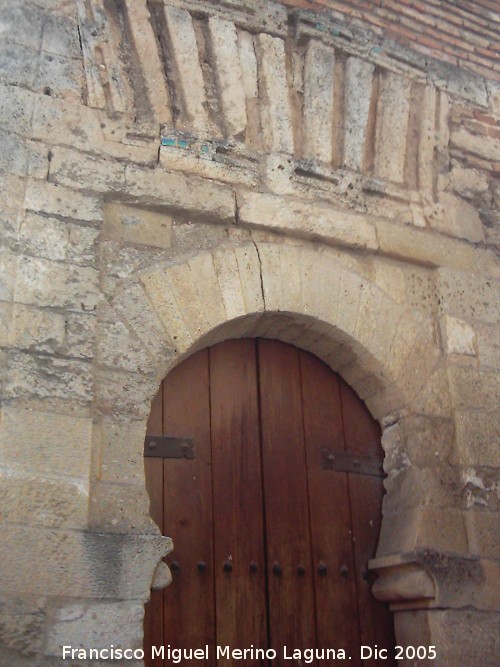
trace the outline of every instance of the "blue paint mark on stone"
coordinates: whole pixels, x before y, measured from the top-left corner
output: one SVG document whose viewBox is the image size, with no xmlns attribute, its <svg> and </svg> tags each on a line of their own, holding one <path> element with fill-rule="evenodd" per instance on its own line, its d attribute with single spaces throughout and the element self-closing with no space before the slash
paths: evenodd
<svg viewBox="0 0 500 667">
<path fill-rule="evenodd" d="M 383 48 L 381 47 L 374 47 L 373 49 L 372 47 L 372 52 L 377 53 L 381 53 L 383 50 Z"/>
<path fill-rule="evenodd" d="M 189 147 L 189 143 L 185 140 L 179 140 L 177 144 L 179 148 L 185 148 L 185 149 Z"/>
<path fill-rule="evenodd" d="M 175 146 L 175 142 L 176 143 L 174 138 L 166 137 L 162 137 L 161 140 L 161 145 L 164 146 Z"/>
<path fill-rule="evenodd" d="M 206 154 L 207 153 L 209 152 L 209 147 L 205 145 L 204 144 L 201 148 L 201 151 Z"/>
</svg>

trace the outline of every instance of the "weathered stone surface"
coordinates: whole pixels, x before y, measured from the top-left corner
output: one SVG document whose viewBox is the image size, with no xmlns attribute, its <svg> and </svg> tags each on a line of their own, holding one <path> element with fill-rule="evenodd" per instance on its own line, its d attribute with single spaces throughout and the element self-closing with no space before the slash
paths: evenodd
<svg viewBox="0 0 500 667">
<path fill-rule="evenodd" d="M 380 78 L 380 88 L 378 102 L 377 122 L 375 152 L 375 172 L 377 176 L 395 182 L 399 182 L 403 180 L 406 150 L 410 97 L 410 81 L 405 78 L 386 72 Z"/>
<path fill-rule="evenodd" d="M 456 433 L 457 443 L 455 455 L 456 461 L 462 465 L 482 465 L 497 468 L 500 463 L 500 417 L 496 409 L 490 411 L 482 410 L 460 411 L 456 413 Z"/>
<path fill-rule="evenodd" d="M 488 323 L 498 323 L 500 319 L 500 285 L 498 281 L 485 278 L 476 271 L 482 266 L 478 263 L 473 271 L 457 271 L 442 269 L 438 272 L 437 285 L 440 311 L 459 318 L 478 320 Z"/>
<path fill-rule="evenodd" d="M 38 212 L 42 211 L 47 214 L 97 223 L 102 220 L 102 208 L 98 199 L 67 188 L 43 181 L 30 179 L 27 184 L 25 208 Z"/>
<path fill-rule="evenodd" d="M 44 639 L 43 627 L 46 619 L 46 600 L 42 597 L 25 595 L 10 599 L 2 595 L 0 599 L 0 642 L 3 647 L 8 647 L 22 654 L 27 654 L 42 651 Z M 5 665 L 18 664 L 8 661 Z M 0 659 L 3 657 L 0 648 Z M 12 654 L 12 660 L 16 659 Z"/>
<path fill-rule="evenodd" d="M 121 242 L 136 244 L 144 244 L 156 247 L 167 248 L 171 246 L 171 234 L 172 220 L 170 216 L 155 211 L 128 206 L 117 203 L 107 203 L 104 209 L 104 219 L 103 234 L 109 238 Z"/>
<path fill-rule="evenodd" d="M 318 43 L 311 41 L 308 46 L 304 64 L 304 106 L 303 113 L 304 125 L 303 129 L 304 143 L 304 158 L 309 159 L 314 159 L 324 162 L 332 162 L 333 134 L 333 107 L 335 62 L 333 49 L 329 49 Z"/>
<path fill-rule="evenodd" d="M 90 486 L 89 527 L 96 532 L 117 533 L 123 534 L 146 533 L 157 534 L 158 528 L 151 518 L 149 512 L 149 497 L 143 485 L 131 485 L 121 482 L 119 483 L 95 482 Z"/>
<path fill-rule="evenodd" d="M 474 328 L 466 322 L 446 315 L 444 323 L 447 351 L 452 354 L 470 355 L 475 356 L 477 347 L 476 336 Z"/>
<path fill-rule="evenodd" d="M 19 410 L 5 405 L 2 410 L 2 420 L 0 426 L 0 459 L 3 465 L 34 474 L 67 476 L 78 479 L 88 478 L 89 473 L 92 423 L 91 418 L 73 417 L 48 412 L 44 413 L 33 410 Z M 33 442 L 37 445 L 34 449 Z"/>
<path fill-rule="evenodd" d="M 81 361 L 38 354 L 30 354 L 16 351 L 10 353 L 8 361 L 8 371 L 6 375 L 5 394 L 6 399 L 52 399 L 56 398 L 65 399 L 69 398 L 85 405 L 91 400 L 92 392 L 92 377 L 90 365 Z"/>
<path fill-rule="evenodd" d="M 257 51 L 261 67 L 260 72 L 262 92 L 261 97 L 262 130 L 264 135 L 265 143 L 268 148 L 279 152 L 293 153 L 294 143 L 292 128 L 289 94 L 287 80 L 285 49 L 283 40 L 265 34 L 261 34 L 256 37 Z"/>
<path fill-rule="evenodd" d="M 50 476 L 41 477 L 39 472 L 28 475 L 18 470 L 0 469 L 0 521 L 20 525 L 25 524 L 39 527 L 44 526 L 60 529 L 78 529 L 83 530 L 87 527 L 89 494 L 88 481 L 82 480 L 72 480 L 64 477 Z"/>
<path fill-rule="evenodd" d="M 172 547 L 171 540 L 157 535 L 144 535 L 140 536 L 97 533 L 3 524 L 0 530 L 0 553 L 3 566 L 11 575 L 4 585 L 4 593 L 11 596 L 25 594 L 27 587 L 33 596 L 67 597 L 69 590 L 72 597 L 103 599 L 110 598 L 145 600 L 148 596 L 153 573 L 159 561 Z"/>
<path fill-rule="evenodd" d="M 469 240 L 475 242 L 479 242 L 484 241 L 484 236 L 482 223 L 477 210 L 472 206 L 459 197 L 446 193 L 441 193 L 440 198 L 440 202 L 443 208 L 443 215 L 432 220 L 431 226 L 439 231 L 452 236 Z"/>
<path fill-rule="evenodd" d="M 197 132 L 205 133 L 208 129 L 208 118 L 206 108 L 206 100 L 203 73 L 198 55 L 198 48 L 192 18 L 187 11 L 169 6 L 165 6 L 164 11 L 174 60 L 178 74 L 182 92 L 184 106 L 183 111 L 184 116 L 183 121 L 186 128 L 191 127 Z"/>
<path fill-rule="evenodd" d="M 356 171 L 361 171 L 363 167 L 366 137 L 372 91 L 373 70 L 373 64 L 351 56 L 346 63 L 346 88 L 345 93 L 346 107 L 344 145 L 344 165 Z"/>
<path fill-rule="evenodd" d="M 95 436 L 94 445 L 99 463 L 98 478 L 104 482 L 144 485 L 144 467 L 143 463 L 144 449 L 145 425 L 140 421 L 117 421 L 106 417 L 101 420 L 100 424 L 95 426 Z"/>
<path fill-rule="evenodd" d="M 498 614 L 486 612 L 480 613 L 470 610 L 427 610 L 398 612 L 395 616 L 396 631 L 402 646 L 411 645 L 412 637 L 418 636 L 426 646 L 434 645 L 438 647 L 439 653 L 439 662 L 444 665 L 473 664 L 480 664 L 486 667 L 494 667 L 498 650 Z"/>
<path fill-rule="evenodd" d="M 78 312 L 88 312 L 95 309 L 100 298 L 98 291 L 98 272 L 94 269 L 25 256 L 21 256 L 16 276 L 15 293 L 15 299 L 20 303 L 42 307 L 59 307 Z"/>
<path fill-rule="evenodd" d="M 500 377 L 498 373 L 487 371 L 481 371 L 474 368 L 456 366 L 449 369 L 450 389 L 454 400 L 454 404 L 457 409 L 471 409 L 494 410 L 498 408 L 500 397 Z"/>
<path fill-rule="evenodd" d="M 356 247 L 377 248 L 377 241 L 374 227 L 364 216 L 349 212 L 332 210 L 331 207 L 317 205 L 313 206 L 297 200 L 284 200 L 278 197 L 256 193 L 243 193 L 238 196 L 238 204 L 239 222 L 254 226 L 271 228 L 283 232 L 294 233 L 307 238 L 320 238 L 327 242 Z"/>
<path fill-rule="evenodd" d="M 48 655 L 62 656 L 62 646 L 70 646 L 74 648 L 109 648 L 112 644 L 115 648 L 132 649 L 141 647 L 142 638 L 140 630 L 143 616 L 143 609 L 142 600 L 134 601 L 112 602 L 95 602 L 67 604 L 56 611 L 54 624 L 48 639 Z M 130 627 L 136 628 L 136 633 L 131 636 Z"/>
<path fill-rule="evenodd" d="M 208 22 L 208 26 L 214 58 L 214 62 L 216 69 L 224 121 L 228 136 L 240 135 L 246 130 L 247 120 L 246 112 L 245 95 L 239 57 L 236 26 L 231 22 L 212 16 Z"/>
</svg>

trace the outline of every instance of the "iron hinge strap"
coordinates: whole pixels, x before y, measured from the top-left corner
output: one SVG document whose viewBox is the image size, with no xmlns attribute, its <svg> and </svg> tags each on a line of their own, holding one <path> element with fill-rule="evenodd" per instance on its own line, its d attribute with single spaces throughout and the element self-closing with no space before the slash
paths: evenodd
<svg viewBox="0 0 500 667">
<path fill-rule="evenodd" d="M 145 457 L 184 459 L 194 459 L 194 442 L 193 438 L 187 438 L 168 436 L 155 436 L 149 435 L 145 437 L 144 454 Z"/>
<path fill-rule="evenodd" d="M 322 448 L 321 453 L 322 465 L 323 469 L 373 476 L 382 478 L 386 476 L 383 469 L 383 460 L 376 457 L 360 455 L 354 453 L 339 450 L 335 451 L 328 448 Z"/>
</svg>

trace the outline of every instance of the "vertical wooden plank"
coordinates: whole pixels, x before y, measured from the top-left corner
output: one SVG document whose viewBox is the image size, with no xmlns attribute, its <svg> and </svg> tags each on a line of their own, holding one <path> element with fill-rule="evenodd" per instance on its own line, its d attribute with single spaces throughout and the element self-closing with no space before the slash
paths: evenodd
<svg viewBox="0 0 500 667">
<path fill-rule="evenodd" d="M 389 649 L 392 656 L 395 643 L 392 619 L 388 606 L 379 602 L 371 593 L 372 580 L 367 571 L 367 562 L 375 556 L 380 531 L 382 512 L 382 499 L 384 491 L 382 479 L 365 475 L 348 474 L 352 520 L 352 526 L 355 549 L 356 579 L 361 635 L 361 644 Z M 351 388 L 341 382 L 341 396 L 346 448 L 350 452 L 383 458 L 380 429 L 378 423 L 372 418 L 367 409 Z M 363 665 L 377 665 L 376 660 L 363 660 Z M 387 661 L 388 665 L 396 663 L 391 659 Z"/>
<path fill-rule="evenodd" d="M 212 507 L 208 351 L 202 350 L 186 360 L 169 374 L 164 383 L 164 435 L 194 438 L 195 459 L 164 459 L 164 528 L 166 533 L 173 538 L 174 550 L 168 559 L 170 567 L 175 561 L 181 569 L 173 570 L 173 582 L 164 592 L 165 645 L 170 644 L 171 648 L 191 649 L 209 646 L 209 659 L 197 661 L 203 665 L 215 665 L 214 642 L 215 638 L 212 524 Z"/>
<path fill-rule="evenodd" d="M 327 448 L 333 451 L 344 451 L 344 441 L 339 379 L 326 365 L 308 353 L 300 352 L 304 417 L 304 430 L 306 446 L 313 557 L 317 624 L 318 648 L 343 648 L 351 659 L 350 664 L 354 667 L 360 664 L 359 654 L 360 636 L 356 594 L 355 570 L 351 526 L 347 474 L 331 470 L 325 470 L 322 465 L 322 449 Z M 320 575 L 317 568 L 320 563 L 327 567 L 326 574 Z"/>
<path fill-rule="evenodd" d="M 217 645 L 235 648 L 254 647 L 267 648 L 266 609 L 266 594 L 260 443 L 257 386 L 256 350 L 255 340 L 229 340 L 210 349 L 210 371 L 213 478 L 214 538 L 214 548 L 217 636 Z M 252 660 L 247 658 L 244 665 L 262 665 L 261 659 Z M 223 659 L 220 664 L 235 664 L 239 661 Z"/>
<path fill-rule="evenodd" d="M 283 647 L 310 648 L 316 646 L 315 615 L 307 489 L 306 459 L 303 429 L 301 388 L 300 383 L 299 353 L 297 349 L 272 340 L 260 340 L 258 344 L 259 362 L 261 420 L 268 571 L 270 638 L 271 646 L 281 654 Z M 305 568 L 306 576 L 300 576 L 297 569 L 301 566 Z M 275 564 L 281 568 L 281 574 L 274 572 Z"/>
<path fill-rule="evenodd" d="M 162 662 L 159 657 L 151 658 L 150 646 L 163 646 L 163 630 L 164 626 L 163 613 L 163 590 L 158 591 L 152 591 L 150 600 L 145 606 L 144 631 L 145 667 L 162 667 Z M 157 524 L 163 534 L 163 460 L 156 458 L 144 458 L 146 488 L 150 499 L 150 513 L 152 518 Z M 162 434 L 163 414 L 163 382 L 153 402 L 147 426 L 147 435 L 153 435 Z"/>
</svg>

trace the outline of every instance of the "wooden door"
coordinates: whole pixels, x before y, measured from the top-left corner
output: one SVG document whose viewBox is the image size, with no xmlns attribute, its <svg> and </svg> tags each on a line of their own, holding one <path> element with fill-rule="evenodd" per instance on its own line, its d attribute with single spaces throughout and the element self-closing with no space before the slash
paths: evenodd
<svg viewBox="0 0 500 667">
<path fill-rule="evenodd" d="M 390 649 L 394 644 L 390 612 L 371 595 L 367 561 L 375 555 L 380 526 L 383 489 L 380 467 L 382 456 L 379 427 L 351 389 L 332 371 L 312 355 L 277 341 L 258 339 L 230 340 L 195 354 L 172 371 L 161 386 L 153 405 L 147 433 L 194 439 L 194 458 L 145 458 L 146 478 L 153 519 L 174 541 L 174 552 L 166 559 L 173 572 L 173 583 L 164 591 L 154 592 L 146 608 L 145 627 L 146 666 L 172 665 L 172 651 L 198 649 L 206 652 L 193 662 L 200 665 L 336 665 L 343 649 L 352 666 L 375 665 L 375 660 L 360 660 L 360 645 Z M 226 647 L 248 651 L 244 659 L 228 658 Z M 150 646 L 164 647 L 164 657 L 151 658 Z M 326 650 L 312 661 L 306 649 Z M 301 652 L 300 659 L 287 659 L 296 648 Z M 275 649 L 276 658 L 270 653 L 263 657 L 263 649 Z M 180 664 L 188 664 L 188 652 Z"/>
</svg>

